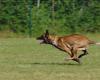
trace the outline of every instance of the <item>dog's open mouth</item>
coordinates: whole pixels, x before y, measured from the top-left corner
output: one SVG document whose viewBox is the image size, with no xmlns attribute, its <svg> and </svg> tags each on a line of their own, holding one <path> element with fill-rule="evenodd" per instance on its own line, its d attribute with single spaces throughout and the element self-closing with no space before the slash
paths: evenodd
<svg viewBox="0 0 100 80">
<path fill-rule="evenodd" d="M 39 38 L 36 38 L 40 44 L 47 44 L 46 40 L 42 37 L 37 37 Z"/>
<path fill-rule="evenodd" d="M 39 40 L 37 41 L 41 44 L 44 43 L 44 40 Z"/>
<path fill-rule="evenodd" d="M 43 40 L 39 40 L 39 42 L 41 45 L 44 41 Z"/>
<path fill-rule="evenodd" d="M 40 38 L 42 37 L 37 37 L 36 39 L 41 45 L 44 41 Z"/>
</svg>

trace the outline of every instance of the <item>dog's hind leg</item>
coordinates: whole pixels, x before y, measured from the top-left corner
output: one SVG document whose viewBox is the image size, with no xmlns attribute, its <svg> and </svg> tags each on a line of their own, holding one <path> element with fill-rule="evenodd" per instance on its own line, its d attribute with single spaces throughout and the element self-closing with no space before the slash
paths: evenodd
<svg viewBox="0 0 100 80">
<path fill-rule="evenodd" d="M 83 54 L 79 55 L 78 58 L 80 58 L 88 54 L 88 51 L 86 49 L 81 51 L 83 51 Z"/>
</svg>

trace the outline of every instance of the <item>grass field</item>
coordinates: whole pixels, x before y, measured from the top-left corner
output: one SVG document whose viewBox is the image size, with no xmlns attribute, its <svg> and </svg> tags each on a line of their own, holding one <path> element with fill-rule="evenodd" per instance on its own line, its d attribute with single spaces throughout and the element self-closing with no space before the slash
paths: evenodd
<svg viewBox="0 0 100 80">
<path fill-rule="evenodd" d="M 75 62 L 71 61 L 64 61 L 64 57 L 69 55 L 49 45 L 41 45 L 33 38 L 1 38 L 0 41 L 0 80 L 100 80 L 100 46 L 98 46 L 94 45 L 89 48 L 89 55 L 85 56 L 81 59 L 82 64 L 80 65 Z M 96 41 L 100 41 L 100 35 L 88 35 L 90 38 Z"/>
</svg>

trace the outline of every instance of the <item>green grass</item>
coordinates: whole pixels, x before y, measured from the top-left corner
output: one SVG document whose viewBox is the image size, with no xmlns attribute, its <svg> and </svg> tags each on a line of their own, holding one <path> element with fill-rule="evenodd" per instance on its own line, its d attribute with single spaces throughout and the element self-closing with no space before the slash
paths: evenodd
<svg viewBox="0 0 100 80">
<path fill-rule="evenodd" d="M 67 57 L 69 56 L 65 53 L 49 45 L 40 45 L 35 39 L 31 38 L 9 38 L 7 39 L 0 39 L 0 80 L 100 80 L 100 46 L 98 46 L 94 45 L 89 48 L 89 55 L 85 56 L 81 59 L 82 64 L 80 65 L 75 62 L 71 61 L 64 61 L 64 57 L 67 56 Z M 100 35 L 94 35 L 96 36 L 91 35 L 87 35 L 92 39 L 98 41 L 100 41 Z"/>
</svg>

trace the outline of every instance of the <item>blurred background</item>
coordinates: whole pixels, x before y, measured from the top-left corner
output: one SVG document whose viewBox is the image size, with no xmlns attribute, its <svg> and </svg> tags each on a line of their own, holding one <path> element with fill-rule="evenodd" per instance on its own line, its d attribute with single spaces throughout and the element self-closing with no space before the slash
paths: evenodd
<svg viewBox="0 0 100 80">
<path fill-rule="evenodd" d="M 42 33 L 47 29 L 51 30 L 50 31 L 61 35 L 75 33 L 88 33 L 92 34 L 96 33 L 100 33 L 100 0 L 0 0 L 0 37 L 18 37 L 22 36 L 27 37 L 35 37 L 41 34 Z"/>
</svg>

